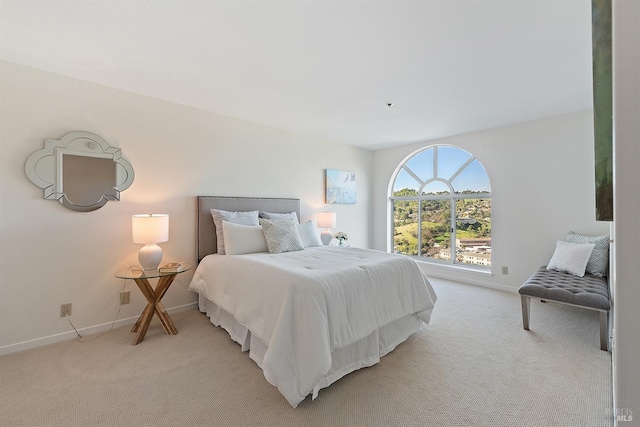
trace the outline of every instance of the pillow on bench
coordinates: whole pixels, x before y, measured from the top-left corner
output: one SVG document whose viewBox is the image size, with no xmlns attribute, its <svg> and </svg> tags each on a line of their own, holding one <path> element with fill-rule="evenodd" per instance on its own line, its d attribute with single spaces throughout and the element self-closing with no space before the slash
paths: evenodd
<svg viewBox="0 0 640 427">
<path fill-rule="evenodd" d="M 552 257 L 547 266 L 547 270 L 554 270 L 571 274 L 580 277 L 584 276 L 587 264 L 594 248 L 594 244 L 584 243 L 586 244 L 576 243 L 570 243 L 562 241 L 557 241 L 556 248 Z"/>
<path fill-rule="evenodd" d="M 590 243 L 595 245 L 586 267 L 586 272 L 595 276 L 602 277 L 606 277 L 608 270 L 610 236 L 607 234 L 596 236 L 583 235 L 570 231 L 565 239 L 566 242 L 575 243 Z"/>
</svg>

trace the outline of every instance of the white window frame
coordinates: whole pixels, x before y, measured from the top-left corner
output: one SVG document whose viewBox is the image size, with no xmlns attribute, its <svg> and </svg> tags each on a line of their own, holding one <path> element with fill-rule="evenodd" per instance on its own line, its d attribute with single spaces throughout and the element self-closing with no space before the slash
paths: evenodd
<svg viewBox="0 0 640 427">
<path fill-rule="evenodd" d="M 491 266 L 485 266 L 458 262 L 454 253 L 457 232 L 456 221 L 456 205 L 458 200 L 473 199 L 491 199 L 491 191 L 486 193 L 456 194 L 452 183 L 477 157 L 467 151 L 457 146 L 440 144 L 426 147 L 415 152 L 405 158 L 394 173 L 389 186 L 389 201 L 388 222 L 389 226 L 388 247 L 388 252 L 394 252 L 394 231 L 395 227 L 394 216 L 394 202 L 403 200 L 412 201 L 418 201 L 418 207 L 417 224 L 418 230 L 422 230 L 422 202 L 429 200 L 449 200 L 451 204 L 450 215 L 451 237 L 450 247 L 452 252 L 451 260 L 437 260 L 422 256 L 422 233 L 418 231 L 418 255 L 406 255 L 436 265 L 454 266 L 467 269 L 490 270 Z M 470 156 L 449 179 L 444 179 L 437 176 L 438 166 L 438 147 L 449 147 L 457 149 L 469 154 Z M 433 149 L 433 177 L 424 180 L 418 176 L 407 164 L 412 158 L 430 149 Z M 393 196 L 394 185 L 399 173 L 403 170 L 415 179 L 420 185 L 417 191 L 418 196 Z M 421 195 L 425 187 L 433 182 L 443 182 L 451 192 L 447 195 Z M 483 167 L 482 163 L 478 160 Z"/>
</svg>

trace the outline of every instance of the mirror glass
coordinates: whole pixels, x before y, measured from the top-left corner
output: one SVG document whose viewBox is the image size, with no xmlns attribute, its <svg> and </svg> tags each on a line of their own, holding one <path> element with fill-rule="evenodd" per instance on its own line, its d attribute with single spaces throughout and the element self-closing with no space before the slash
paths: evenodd
<svg viewBox="0 0 640 427">
<path fill-rule="evenodd" d="M 78 131 L 66 135 L 59 140 L 46 139 L 44 148 L 32 154 L 25 165 L 25 172 L 33 183 L 44 190 L 43 198 L 58 201 L 68 208 L 77 211 L 93 211 L 103 206 L 109 201 L 116 201 L 120 199 L 120 192 L 128 188 L 133 183 L 134 173 L 131 164 L 123 157 L 120 149 L 111 146 L 98 135 L 88 132 Z"/>
</svg>

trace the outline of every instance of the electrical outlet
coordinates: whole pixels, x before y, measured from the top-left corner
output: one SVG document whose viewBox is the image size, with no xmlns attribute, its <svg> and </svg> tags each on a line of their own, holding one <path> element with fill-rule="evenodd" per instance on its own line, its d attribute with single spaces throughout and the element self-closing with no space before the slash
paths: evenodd
<svg viewBox="0 0 640 427">
<path fill-rule="evenodd" d="M 71 316 L 72 312 L 72 303 L 65 303 L 67 304 L 62 304 L 60 307 L 60 317 L 62 317 Z"/>
<path fill-rule="evenodd" d="M 502 274 L 504 275 L 508 275 L 508 266 L 502 266 Z"/>
<path fill-rule="evenodd" d="M 124 291 L 120 293 L 120 304 L 122 305 L 131 303 L 130 302 L 130 291 Z"/>
</svg>

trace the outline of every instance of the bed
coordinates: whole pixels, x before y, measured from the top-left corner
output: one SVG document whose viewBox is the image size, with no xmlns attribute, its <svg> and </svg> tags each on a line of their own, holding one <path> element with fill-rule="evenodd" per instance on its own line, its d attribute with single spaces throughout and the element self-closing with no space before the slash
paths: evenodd
<svg viewBox="0 0 640 427">
<path fill-rule="evenodd" d="M 258 366 L 262 369 L 266 379 L 277 388 L 293 408 L 310 395 L 315 400 L 319 391 L 352 371 L 378 363 L 381 358 L 429 322 L 437 298 L 429 282 L 415 262 L 409 257 L 372 250 L 331 246 L 305 245 L 304 249 L 279 253 L 259 252 L 219 255 L 217 229 L 212 217 L 211 209 L 233 212 L 255 211 L 300 216 L 300 200 L 296 199 L 199 196 L 198 201 L 198 266 L 188 289 L 199 294 L 199 309 L 208 316 L 213 324 L 224 328 Z M 254 226 L 234 226 L 241 230 L 255 232 Z M 230 233 L 224 236 L 224 242 L 232 244 Z M 229 222 L 224 222 L 224 229 L 229 232 Z M 296 224 L 300 229 L 311 224 Z"/>
</svg>

